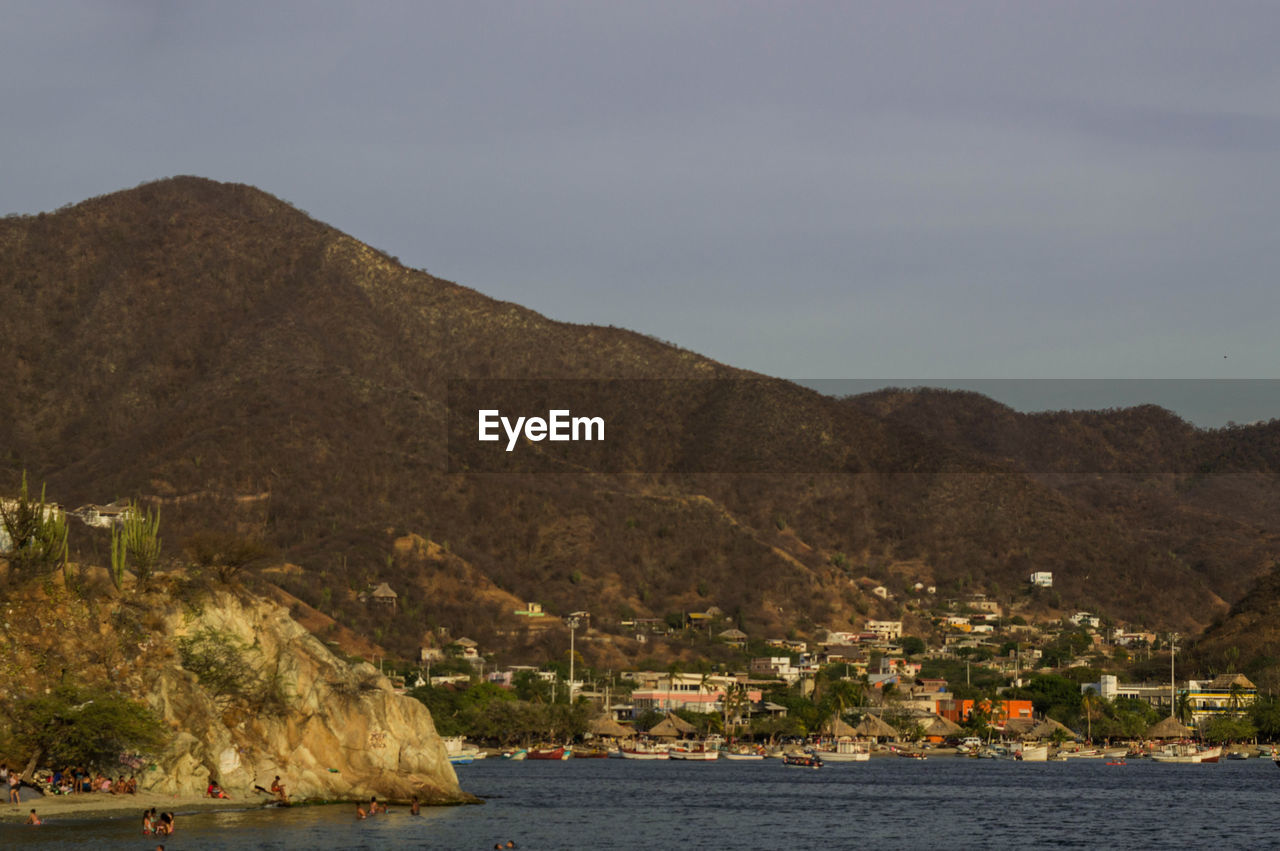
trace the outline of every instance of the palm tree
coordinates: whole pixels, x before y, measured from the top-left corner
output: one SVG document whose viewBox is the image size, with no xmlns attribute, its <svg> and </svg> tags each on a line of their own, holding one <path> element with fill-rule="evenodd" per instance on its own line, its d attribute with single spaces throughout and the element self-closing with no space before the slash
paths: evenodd
<svg viewBox="0 0 1280 851">
<path fill-rule="evenodd" d="M 1192 717 L 1192 707 L 1191 700 L 1187 692 L 1181 692 L 1177 697 L 1174 714 L 1178 721 L 1184 724 L 1189 724 Z"/>
<path fill-rule="evenodd" d="M 735 681 L 726 686 L 722 699 L 722 706 L 724 718 L 723 723 L 723 729 L 727 736 L 731 731 L 730 722 L 731 718 L 736 723 L 739 717 L 741 708 L 748 702 L 748 696 L 746 688 L 743 684 Z"/>
</svg>

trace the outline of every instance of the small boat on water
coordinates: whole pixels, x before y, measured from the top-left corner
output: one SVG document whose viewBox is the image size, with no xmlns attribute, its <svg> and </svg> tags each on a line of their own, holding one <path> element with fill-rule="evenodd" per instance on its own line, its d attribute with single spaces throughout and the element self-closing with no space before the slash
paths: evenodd
<svg viewBox="0 0 1280 851">
<path fill-rule="evenodd" d="M 664 760 L 670 758 L 666 745 L 653 745 L 642 743 L 637 743 L 631 747 L 623 747 L 619 749 L 623 759 L 650 760 Z"/>
<path fill-rule="evenodd" d="M 822 767 L 823 763 L 821 759 L 815 755 L 810 753 L 787 753 L 783 755 L 783 765 L 806 767 L 817 769 Z"/>
<path fill-rule="evenodd" d="M 513 750 L 505 751 L 501 755 L 503 759 L 514 760 L 524 760 L 527 758 L 528 754 L 527 750 L 523 748 Z"/>
<path fill-rule="evenodd" d="M 1231 751 L 1225 757 L 1230 760 L 1244 760 L 1249 758 L 1249 753 L 1245 751 Z"/>
<path fill-rule="evenodd" d="M 929 757 L 924 753 L 919 751 L 904 751 L 897 751 L 897 756 L 903 758 L 919 760 L 925 760 Z"/>
<path fill-rule="evenodd" d="M 1163 746 L 1161 750 L 1152 753 L 1150 757 L 1153 761 L 1163 763 L 1189 763 L 1193 764 L 1208 763 L 1217 763 L 1221 756 L 1222 747 L 1202 747 L 1192 743 L 1176 743 Z"/>
<path fill-rule="evenodd" d="M 870 745 L 866 742 L 859 742 L 847 737 L 842 737 L 833 743 L 832 750 L 821 749 L 816 752 L 824 761 L 837 762 L 855 762 L 870 761 Z"/>
<path fill-rule="evenodd" d="M 608 758 L 610 754 L 609 750 L 605 748 L 593 747 L 575 747 L 571 749 L 572 758 L 577 759 L 599 759 Z"/>
<path fill-rule="evenodd" d="M 705 742 L 688 742 L 672 745 L 668 751 L 668 758 L 674 760 L 697 761 L 713 761 L 719 758 L 719 750 Z"/>
<path fill-rule="evenodd" d="M 566 760 L 572 757 L 572 752 L 565 747 L 561 746 L 553 748 L 538 748 L 530 749 L 527 753 L 527 758 L 531 760 Z"/>
<path fill-rule="evenodd" d="M 764 753 L 756 750 L 739 749 L 722 751 L 721 756 L 727 760 L 736 761 L 763 761 L 765 757 Z"/>
</svg>

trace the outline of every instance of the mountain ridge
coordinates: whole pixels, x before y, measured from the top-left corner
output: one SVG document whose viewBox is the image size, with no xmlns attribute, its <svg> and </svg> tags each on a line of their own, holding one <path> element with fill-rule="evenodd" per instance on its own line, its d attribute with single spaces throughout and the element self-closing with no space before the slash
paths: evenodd
<svg viewBox="0 0 1280 851">
<path fill-rule="evenodd" d="M 1153 409 L 1029 416 L 938 391 L 884 392 L 845 400 L 731 367 L 632 331 L 561 323 L 413 269 L 253 187 L 185 177 L 151 183 L 44 214 L 0 220 L 0 297 L 13 308 L 0 317 L 0 370 L 12 379 L 0 398 L 0 477 L 14 481 L 24 468 L 66 503 L 213 493 L 165 510 L 175 538 L 205 526 L 226 527 L 267 538 L 309 574 L 286 591 L 366 632 L 380 628 L 343 590 L 388 577 L 412 587 L 417 572 L 446 569 L 397 556 L 393 541 L 410 532 L 443 543 L 506 594 L 547 602 L 551 611 L 593 610 L 605 621 L 717 605 L 754 632 L 804 630 L 902 614 L 911 602 L 875 600 L 853 581 L 859 576 L 937 584 L 949 595 L 982 589 L 1052 611 L 1023 587 L 1031 569 L 1054 569 L 1060 605 L 1099 606 L 1128 621 L 1195 629 L 1223 613 L 1267 570 L 1279 530 L 1273 521 L 1276 424 L 1209 434 Z M 546 475 L 518 466 L 504 477 L 447 473 L 447 381 L 458 379 L 698 379 L 755 382 L 750 397 L 708 389 L 654 396 L 671 429 L 638 437 L 628 471 Z M 455 599 L 416 602 L 413 615 L 396 615 L 390 648 L 406 653 L 439 625 L 513 647 L 507 612 Z M 706 457 L 729 471 L 746 450 L 744 433 L 780 460 L 830 457 L 861 473 L 678 474 L 654 459 Z M 72 545 L 101 554 L 102 540 L 88 532 Z M 271 495 L 250 506 L 234 499 L 249 492 Z M 726 428 L 751 413 L 757 430 Z"/>
</svg>

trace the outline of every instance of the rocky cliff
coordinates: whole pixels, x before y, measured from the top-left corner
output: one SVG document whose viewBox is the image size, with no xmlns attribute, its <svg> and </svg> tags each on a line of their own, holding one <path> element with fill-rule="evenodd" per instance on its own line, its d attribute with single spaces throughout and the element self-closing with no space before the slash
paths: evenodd
<svg viewBox="0 0 1280 851">
<path fill-rule="evenodd" d="M 139 773 L 141 788 L 167 794 L 202 795 L 211 776 L 235 797 L 252 801 L 255 786 L 268 787 L 278 774 L 294 800 L 407 799 L 414 794 L 427 804 L 475 802 L 461 789 L 428 710 L 418 701 L 395 693 L 389 680 L 367 663 L 348 664 L 290 618 L 286 610 L 239 589 L 195 589 L 176 580 L 149 594 L 119 593 L 97 581 L 94 593 L 70 593 L 60 577 L 41 588 L 30 588 L 6 602 L 6 638 L 12 653 L 0 676 L 5 692 L 17 695 L 56 681 L 108 682 L 149 706 L 169 730 L 168 740 Z"/>
</svg>

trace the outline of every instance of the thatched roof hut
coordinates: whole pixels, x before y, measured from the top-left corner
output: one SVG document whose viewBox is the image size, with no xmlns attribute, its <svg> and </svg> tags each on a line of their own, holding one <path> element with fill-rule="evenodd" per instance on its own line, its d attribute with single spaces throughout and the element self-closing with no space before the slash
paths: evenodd
<svg viewBox="0 0 1280 851">
<path fill-rule="evenodd" d="M 1045 739 L 1050 738 L 1054 735 L 1056 731 L 1061 731 L 1074 740 L 1078 735 L 1072 730 L 1054 719 L 1046 718 L 1027 733 L 1029 738 L 1038 739 Z"/>
<path fill-rule="evenodd" d="M 594 735 L 603 737 L 624 738 L 635 737 L 635 730 L 624 726 L 608 716 L 602 716 L 589 723 L 588 731 Z"/>
<path fill-rule="evenodd" d="M 1027 737 L 1037 725 L 1032 719 L 1024 718 L 1016 718 L 1006 721 L 1003 728 L 1006 736 L 1015 737 Z"/>
<path fill-rule="evenodd" d="M 925 737 L 942 739 L 959 734 L 963 730 L 960 726 L 949 720 L 937 715 L 935 715 L 923 725 L 924 733 Z"/>
<path fill-rule="evenodd" d="M 874 715 L 868 714 L 854 729 L 858 736 L 881 738 L 896 738 L 899 734 L 897 730 L 882 719 Z"/>
<path fill-rule="evenodd" d="M 833 717 L 823 724 L 821 731 L 824 735 L 828 735 L 836 737 L 851 737 L 857 735 L 856 729 L 839 717 Z"/>
<path fill-rule="evenodd" d="M 665 718 L 649 730 L 648 735 L 661 738 L 677 738 L 695 733 L 697 728 L 675 714 L 669 713 Z"/>
<path fill-rule="evenodd" d="M 1151 739 L 1188 738 L 1193 735 L 1193 731 L 1179 722 L 1176 718 L 1172 715 L 1150 727 L 1145 733 L 1145 737 Z"/>
</svg>

